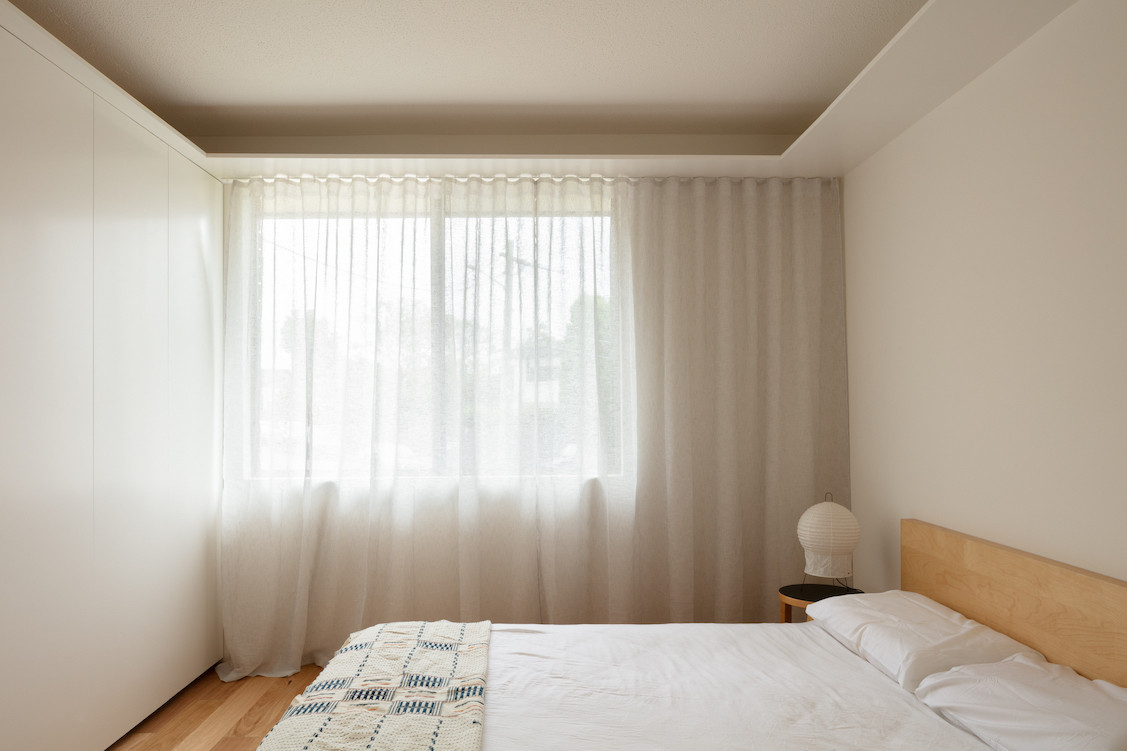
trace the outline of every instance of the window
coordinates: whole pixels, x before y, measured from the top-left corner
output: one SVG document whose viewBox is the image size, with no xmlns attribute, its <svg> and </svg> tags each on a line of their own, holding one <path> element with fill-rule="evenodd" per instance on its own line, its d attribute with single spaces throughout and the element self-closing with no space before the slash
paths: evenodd
<svg viewBox="0 0 1127 751">
<path fill-rule="evenodd" d="M 573 212 L 548 215 L 525 212 L 499 217 L 449 210 L 448 201 L 430 200 L 421 214 L 263 215 L 258 239 L 257 308 L 251 336 L 256 421 L 251 422 L 250 453 L 254 476 L 290 476 L 303 468 L 306 476 L 375 477 L 510 477 L 534 475 L 594 476 L 621 473 L 623 461 L 623 347 L 620 284 L 613 262 L 613 221 L 607 213 Z"/>
</svg>

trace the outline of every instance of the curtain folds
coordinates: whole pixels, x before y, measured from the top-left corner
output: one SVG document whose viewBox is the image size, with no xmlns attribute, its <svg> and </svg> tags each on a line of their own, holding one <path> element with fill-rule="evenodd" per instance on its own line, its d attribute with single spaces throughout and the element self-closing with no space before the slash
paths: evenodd
<svg viewBox="0 0 1127 751">
<path fill-rule="evenodd" d="M 661 180 L 637 182 L 632 198 L 633 288 L 635 299 L 639 457 L 634 526 L 636 571 L 648 572 L 637 580 L 633 618 L 644 621 L 759 621 L 777 619 L 777 588 L 801 576 L 803 555 L 794 531 L 801 513 L 828 492 L 849 505 L 848 430 L 843 277 L 838 186 L 836 180 Z"/>
<path fill-rule="evenodd" d="M 849 503 L 843 292 L 838 187 L 832 180 L 451 178 L 427 179 L 238 180 L 229 191 L 221 602 L 226 652 L 220 676 L 286 675 L 308 661 L 325 662 L 350 632 L 379 621 L 417 619 L 576 622 L 771 620 L 776 612 L 774 590 L 802 572 L 802 553 L 794 533 L 799 514 L 827 491 Z"/>
</svg>

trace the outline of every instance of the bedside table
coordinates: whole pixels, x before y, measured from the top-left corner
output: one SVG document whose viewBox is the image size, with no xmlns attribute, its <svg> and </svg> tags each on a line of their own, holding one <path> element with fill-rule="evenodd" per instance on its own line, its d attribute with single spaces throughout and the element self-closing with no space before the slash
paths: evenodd
<svg viewBox="0 0 1127 751">
<path fill-rule="evenodd" d="M 793 606 L 803 608 L 815 602 L 832 597 L 848 594 L 860 594 L 861 590 L 835 585 L 807 583 L 782 586 L 778 591 L 778 596 L 781 604 L 780 623 L 791 623 Z M 811 620 L 808 615 L 806 620 Z"/>
</svg>

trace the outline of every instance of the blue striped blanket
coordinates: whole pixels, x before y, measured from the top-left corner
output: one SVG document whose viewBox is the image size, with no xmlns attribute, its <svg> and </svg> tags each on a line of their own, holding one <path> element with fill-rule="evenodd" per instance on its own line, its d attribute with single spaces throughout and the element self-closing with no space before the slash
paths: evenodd
<svg viewBox="0 0 1127 751">
<path fill-rule="evenodd" d="M 259 751 L 335 751 L 339 749 L 370 749 L 378 751 L 478 751 L 481 745 L 490 622 L 466 623 L 412 621 L 382 624 L 354 633 L 315 680 L 293 703 L 259 746 Z"/>
</svg>

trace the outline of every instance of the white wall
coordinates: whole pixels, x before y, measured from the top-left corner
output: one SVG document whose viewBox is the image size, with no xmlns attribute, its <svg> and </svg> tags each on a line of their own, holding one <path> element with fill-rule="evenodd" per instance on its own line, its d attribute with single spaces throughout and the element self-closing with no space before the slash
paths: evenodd
<svg viewBox="0 0 1127 751">
<path fill-rule="evenodd" d="M 221 184 L 12 35 L 0 29 L 0 161 L 6 168 L 0 184 L 0 504 L 0 592 L 4 598 L 0 650 L 8 674 L 0 707 L 4 748 L 102 750 L 221 657 L 216 609 L 215 538 L 221 267 Z"/>
<path fill-rule="evenodd" d="M 1127 4 L 1119 0 L 1082 0 L 843 179 L 849 352 L 853 507 L 864 533 L 856 558 L 857 586 L 873 591 L 898 585 L 898 518 L 917 517 L 1127 580 L 1127 480 L 1127 232 Z"/>
</svg>

